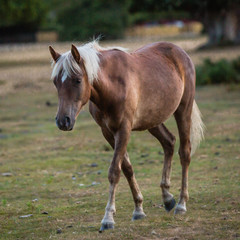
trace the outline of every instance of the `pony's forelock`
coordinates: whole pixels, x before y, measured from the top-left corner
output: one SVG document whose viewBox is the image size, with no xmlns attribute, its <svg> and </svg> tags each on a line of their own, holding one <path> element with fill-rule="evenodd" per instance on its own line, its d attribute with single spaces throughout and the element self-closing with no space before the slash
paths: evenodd
<svg viewBox="0 0 240 240">
<path fill-rule="evenodd" d="M 102 48 L 98 43 L 98 39 L 88 43 L 77 48 L 82 59 L 83 59 L 85 68 L 87 73 L 89 83 L 93 85 L 93 82 L 98 80 L 98 73 L 100 69 L 99 65 L 100 61 L 99 56 L 103 50 L 117 49 L 121 51 L 126 51 L 126 49 L 119 47 Z M 67 74 L 67 76 L 72 77 L 82 72 L 79 66 L 73 57 L 70 51 L 67 52 L 61 55 L 57 62 L 53 62 L 53 69 L 51 77 L 51 79 L 53 79 L 57 76 L 58 76 L 61 71 L 62 75 Z M 66 79 L 62 78 L 62 82 Z"/>
</svg>

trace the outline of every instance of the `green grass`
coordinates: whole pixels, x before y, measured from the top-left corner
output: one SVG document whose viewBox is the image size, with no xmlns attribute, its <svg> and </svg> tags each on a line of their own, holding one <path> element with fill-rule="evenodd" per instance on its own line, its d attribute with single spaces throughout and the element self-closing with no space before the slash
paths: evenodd
<svg viewBox="0 0 240 240">
<path fill-rule="evenodd" d="M 0 98 L 0 173 L 8 172 L 13 175 L 8 177 L 0 175 L 0 239 L 158 239 L 240 239 L 239 224 L 240 204 L 240 154 L 239 150 L 240 142 L 240 96 L 239 91 L 230 92 L 223 86 L 216 87 L 202 87 L 197 90 L 197 101 L 202 112 L 207 129 L 206 138 L 192 159 L 189 175 L 189 189 L 190 199 L 187 205 L 189 211 L 183 216 L 175 216 L 171 213 L 166 213 L 163 207 L 159 187 L 163 159 L 162 150 L 157 141 L 147 132 L 133 132 L 128 148 L 129 154 L 141 189 L 144 197 L 144 208 L 147 218 L 141 221 L 131 222 L 131 216 L 134 206 L 131 194 L 123 175 L 117 190 L 116 202 L 117 212 L 115 229 L 99 235 L 98 231 L 108 197 L 108 185 L 107 174 L 110 161 L 113 153 L 104 139 L 98 126 L 90 117 L 87 107 L 82 111 L 72 132 L 62 132 L 57 129 L 54 119 L 56 111 L 57 98 L 52 89 L 44 92 L 40 89 L 32 92 L 24 88 Z M 171 191 L 178 199 L 181 177 L 181 168 L 178 155 L 174 154 Z M 176 123 L 171 118 L 166 124 L 173 133 L 177 135 Z M 18 218 L 29 213 L 34 216 L 24 219 Z M 50 107 L 46 105 L 46 100 L 54 104 Z M 91 187 L 93 181 L 101 183 Z M 96 163 L 98 167 L 91 167 L 91 163 Z M 61 233 L 57 235 L 57 229 L 61 229 Z M 179 145 L 177 140 L 175 153 Z M 42 214 L 45 210 L 49 214 Z"/>
</svg>

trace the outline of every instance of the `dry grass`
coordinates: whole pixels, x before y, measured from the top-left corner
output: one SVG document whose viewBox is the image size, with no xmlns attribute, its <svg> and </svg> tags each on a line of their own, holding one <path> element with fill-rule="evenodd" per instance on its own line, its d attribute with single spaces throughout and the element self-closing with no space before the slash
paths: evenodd
<svg viewBox="0 0 240 240">
<path fill-rule="evenodd" d="M 50 64 L 51 66 L 51 60 L 47 44 L 40 44 L 10 45 L 0 46 L 0 96 L 5 95 L 11 92 L 14 92 L 17 84 L 22 83 L 30 82 L 37 87 L 41 87 L 44 91 L 44 86 L 48 85 L 41 83 L 49 78 L 51 71 Z M 230 48 L 226 48 L 208 51 L 197 52 L 194 50 L 206 42 L 206 37 L 200 37 L 202 38 L 184 39 L 185 40 L 177 39 L 171 41 L 187 51 L 195 64 L 199 64 L 207 57 L 216 60 L 223 58 L 233 59 L 240 55 L 240 47 Z M 102 42 L 102 46 L 119 46 L 127 48 L 131 51 L 133 51 L 150 42 L 158 41 L 160 39 L 154 38 L 142 38 L 140 39 L 131 39 L 123 41 Z M 54 48 L 61 53 L 69 50 L 71 43 L 53 43 Z M 74 43 L 77 45 L 80 43 Z"/>
<path fill-rule="evenodd" d="M 29 45 L 8 50 L 0 48 L 0 185 L 0 239 L 189 239 L 239 239 L 240 192 L 239 188 L 240 158 L 239 148 L 240 144 L 240 94 L 236 91 L 229 92 L 227 86 L 205 87 L 197 89 L 197 101 L 204 116 L 204 121 L 207 127 L 206 138 L 192 160 L 190 172 L 188 212 L 184 217 L 166 213 L 162 206 L 159 185 L 163 158 L 159 144 L 147 132 L 133 133 L 128 148 L 137 178 L 145 199 L 144 206 L 147 218 L 142 221 L 130 222 L 134 204 L 126 180 L 122 176 L 116 197 L 117 212 L 115 230 L 99 234 L 100 221 L 103 216 L 108 193 L 107 171 L 112 154 L 97 125 L 91 118 L 86 108 L 80 115 L 74 131 L 67 133 L 61 132 L 55 127 L 54 118 L 57 106 L 57 99 L 55 89 L 49 78 L 51 70 L 49 63 L 50 59 L 46 45 Z M 209 52 L 198 53 L 192 51 L 197 45 L 196 41 L 179 41 L 175 43 L 186 47 L 195 62 L 200 62 L 203 56 L 218 57 L 233 57 L 239 53 L 239 48 L 216 50 Z M 173 163 L 172 184 L 171 190 L 177 199 L 179 194 L 181 169 L 177 154 L 175 154 Z M 138 48 L 143 42 L 111 42 L 110 45 L 119 45 L 133 49 Z M 170 119 L 166 124 L 177 137 L 177 132 L 174 120 Z M 61 52 L 67 50 L 69 44 L 57 44 L 56 46 Z M 31 218 L 22 219 L 18 217 L 27 214 L 33 214 Z M 93 181 L 102 183 L 95 186 L 90 186 Z M 12 174 L 8 177 L 1 175 L 7 172 Z M 89 167 L 93 163 L 97 163 L 97 167 Z M 61 229 L 61 233 L 57 235 L 57 229 Z M 45 101 L 51 102 L 50 107 Z M 42 214 L 46 210 L 48 214 Z M 200 39 L 197 44 L 204 40 Z"/>
</svg>

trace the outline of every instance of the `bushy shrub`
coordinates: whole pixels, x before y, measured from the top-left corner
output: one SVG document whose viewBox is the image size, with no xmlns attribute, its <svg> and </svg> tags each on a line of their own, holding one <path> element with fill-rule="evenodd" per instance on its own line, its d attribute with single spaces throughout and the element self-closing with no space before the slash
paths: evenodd
<svg viewBox="0 0 240 240">
<path fill-rule="evenodd" d="M 240 55 L 238 58 L 232 61 L 233 66 L 235 70 L 239 73 L 240 73 Z"/>
<path fill-rule="evenodd" d="M 110 1 L 92 0 L 93 1 L 85 0 L 81 0 L 77 1 L 73 0 L 70 0 L 65 2 L 59 10 L 57 14 L 58 23 L 59 23 L 61 27 L 59 32 L 60 40 L 84 40 L 88 39 L 97 35 L 102 35 L 106 39 L 113 39 L 117 38 L 122 37 L 125 29 L 128 23 L 128 13 L 129 1 L 125 0 L 114 0 Z"/>
<path fill-rule="evenodd" d="M 227 61 L 226 59 L 222 59 L 216 62 L 214 62 L 208 58 L 204 60 L 203 64 L 196 67 L 196 81 L 198 85 L 215 84 L 225 83 L 227 84 L 236 83 L 240 83 L 240 57 L 232 61 Z"/>
</svg>

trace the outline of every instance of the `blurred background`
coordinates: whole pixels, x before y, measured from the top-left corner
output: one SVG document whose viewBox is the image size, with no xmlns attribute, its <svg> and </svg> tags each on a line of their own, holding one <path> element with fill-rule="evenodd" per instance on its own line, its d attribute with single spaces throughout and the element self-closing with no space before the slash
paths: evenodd
<svg viewBox="0 0 240 240">
<path fill-rule="evenodd" d="M 203 33 L 208 34 L 208 45 L 236 44 L 240 42 L 240 2 L 237 0 L 229 0 L 225 1 L 221 0 L 212 1 L 208 0 L 201 1 L 195 0 L 125 0 L 103 0 L 95 0 L 91 1 L 85 0 L 44 0 L 40 1 L 36 0 L 27 0 L 23 1 L 15 0 L 0 0 L 0 7 L 1 20 L 0 25 L 0 43 L 21 42 L 66 41 L 71 41 L 75 40 L 79 41 L 86 40 L 100 35 L 105 39 L 114 39 L 134 37 L 156 36 L 160 37 L 184 35 L 192 36 Z"/>
<path fill-rule="evenodd" d="M 95 0 L 91 1 L 85 0 L 27 0 L 23 1 L 17 0 L 0 0 L 0 50 L 1 54 L 0 63 L 4 67 L 11 60 L 20 63 L 47 63 L 48 58 L 47 47 L 50 43 L 57 47 L 59 51 L 66 51 L 69 47 L 69 41 L 78 44 L 100 37 L 103 45 L 119 45 L 127 47 L 130 51 L 150 42 L 157 41 L 171 41 L 188 51 L 197 67 L 197 76 L 199 85 L 218 83 L 240 83 L 239 70 L 240 61 L 239 57 L 240 31 L 240 0 L 215 1 L 207 0 L 202 1 L 194 0 L 110 0 Z M 13 49 L 17 50 L 12 54 Z"/>
<path fill-rule="evenodd" d="M 0 239 L 168 239 L 239 239 L 240 235 L 239 229 L 240 197 L 239 187 L 240 159 L 240 18 L 240 0 L 4 0 L 0 0 Z M 73 132 L 60 132 L 55 125 L 55 118 L 58 102 L 56 90 L 51 80 L 51 59 L 48 46 L 52 45 L 59 54 L 70 50 L 71 43 L 79 45 L 98 37 L 101 36 L 100 46 L 121 46 L 133 51 L 148 43 L 159 41 L 169 41 L 183 48 L 190 56 L 196 67 L 197 79 L 196 100 L 203 115 L 203 120 L 207 128 L 204 141 L 193 157 L 190 167 L 189 185 L 190 199 L 186 216 L 176 217 L 166 213 L 162 205 L 159 186 L 164 153 L 158 143 L 146 132 L 133 132 L 128 147 L 128 152 L 145 199 L 144 206 L 147 216 L 146 220 L 137 223 L 129 221 L 133 206 L 131 194 L 123 176 L 120 182 L 116 198 L 118 211 L 114 233 L 99 235 L 98 231 L 108 195 L 108 169 L 113 153 L 103 137 L 99 128 L 90 115 L 87 107 L 81 110 Z M 181 167 L 178 155 L 174 153 L 171 191 L 177 198 L 180 189 Z M 178 136 L 175 120 L 172 118 L 165 123 L 174 135 Z M 177 139 L 175 153 L 179 144 Z"/>
</svg>

